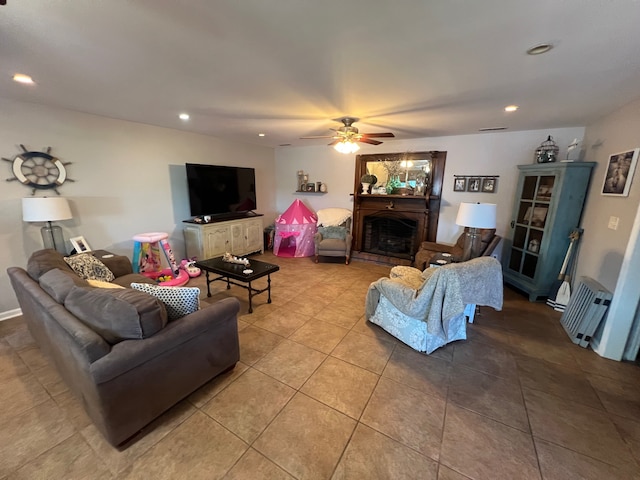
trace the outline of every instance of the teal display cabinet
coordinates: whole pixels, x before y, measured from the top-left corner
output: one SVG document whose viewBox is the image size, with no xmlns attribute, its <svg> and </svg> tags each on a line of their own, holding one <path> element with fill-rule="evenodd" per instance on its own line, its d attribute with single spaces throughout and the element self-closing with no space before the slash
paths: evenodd
<svg viewBox="0 0 640 480">
<path fill-rule="evenodd" d="M 503 273 L 505 282 L 528 294 L 530 302 L 546 298 L 559 273 L 570 241 L 569 236 L 573 229 L 579 226 L 594 162 L 561 162 L 553 163 L 522 165 L 518 166 L 520 173 L 512 213 L 509 235 L 507 239 L 503 257 Z"/>
</svg>

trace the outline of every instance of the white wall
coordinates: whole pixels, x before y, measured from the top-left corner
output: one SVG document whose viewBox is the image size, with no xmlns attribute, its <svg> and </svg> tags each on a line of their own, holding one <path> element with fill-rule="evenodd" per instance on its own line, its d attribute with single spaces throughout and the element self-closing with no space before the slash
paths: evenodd
<svg viewBox="0 0 640 480">
<path fill-rule="evenodd" d="M 609 155 L 640 147 L 640 101 L 636 101 L 614 112 L 588 127 L 586 131 L 585 144 L 587 148 L 586 160 L 598 162 L 583 215 L 584 234 L 581 245 L 577 276 L 590 276 L 614 293 L 604 326 L 596 337 L 594 350 L 608 358 L 620 360 L 637 309 L 640 296 L 640 257 L 637 244 L 640 219 L 638 208 L 640 201 L 640 169 L 636 169 L 628 197 L 601 196 L 601 191 Z M 608 229 L 608 223 L 611 216 L 619 217 L 618 230 Z"/>
<path fill-rule="evenodd" d="M 535 149 L 551 134 L 561 149 L 560 154 L 565 156 L 567 147 L 574 138 L 583 138 L 584 127 L 515 132 L 504 132 L 407 140 L 385 141 L 381 146 L 363 146 L 357 154 L 382 153 L 397 153 L 409 151 L 446 151 L 447 155 L 437 240 L 443 243 L 454 243 L 462 229 L 454 223 L 460 202 L 477 202 L 496 203 L 498 207 L 498 234 L 504 236 L 510 230 L 509 223 L 518 175 L 516 165 L 533 163 Z M 356 154 L 350 155 L 339 154 L 333 148 L 324 145 L 308 147 L 281 147 L 276 150 L 277 207 L 280 212 L 284 211 L 295 198 L 300 198 L 314 210 L 327 207 L 353 208 L 352 195 L 354 187 L 355 161 Z M 499 175 L 496 193 L 479 193 L 453 192 L 453 175 Z M 297 185 L 297 170 L 303 170 L 309 174 L 309 181 L 321 181 L 326 183 L 329 191 L 326 195 L 293 195 Z"/>
<path fill-rule="evenodd" d="M 274 149 L 224 141 L 217 138 L 24 103 L 0 100 L 0 156 L 11 159 L 20 152 L 19 143 L 31 150 L 40 150 L 50 146 L 54 155 L 64 162 L 72 162 L 67 167 L 68 176 L 76 182 L 67 182 L 59 189 L 61 196 L 69 198 L 74 219 L 56 223 L 62 226 L 69 250 L 68 238 L 82 234 L 93 249 L 103 248 L 131 257 L 134 233 L 165 231 L 169 233 L 172 247 L 177 258 L 185 256 L 181 221 L 190 218 L 184 166 L 186 162 L 240 166 L 256 168 L 258 213 L 265 213 L 265 224 L 271 223 L 276 211 Z M 12 176 L 10 162 L 1 161 L 0 166 L 0 295 L 0 316 L 19 307 L 5 273 L 8 266 L 25 266 L 28 256 L 41 247 L 40 224 L 27 224 L 22 221 L 21 198 L 31 195 L 31 190 L 17 182 L 4 182 Z M 55 195 L 53 191 L 38 191 L 36 196 Z"/>
</svg>

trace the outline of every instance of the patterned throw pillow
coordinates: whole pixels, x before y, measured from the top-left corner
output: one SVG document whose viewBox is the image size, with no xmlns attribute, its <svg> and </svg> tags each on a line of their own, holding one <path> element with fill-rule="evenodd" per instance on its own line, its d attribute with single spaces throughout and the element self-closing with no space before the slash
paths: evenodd
<svg viewBox="0 0 640 480">
<path fill-rule="evenodd" d="M 327 227 L 319 227 L 318 232 L 322 234 L 323 239 L 337 239 L 344 240 L 346 237 L 347 230 L 345 227 L 335 226 L 329 226 Z"/>
<path fill-rule="evenodd" d="M 115 279 L 113 272 L 107 268 L 105 264 L 99 260 L 90 253 L 83 253 L 64 258 L 65 262 L 70 266 L 77 275 L 84 279 L 88 279 L 99 280 L 109 282 Z"/>
<path fill-rule="evenodd" d="M 196 287 L 183 287 L 161 286 L 142 283 L 131 283 L 131 288 L 150 294 L 162 301 L 165 304 L 169 320 L 174 320 L 199 310 L 199 301 L 200 289 Z"/>
</svg>

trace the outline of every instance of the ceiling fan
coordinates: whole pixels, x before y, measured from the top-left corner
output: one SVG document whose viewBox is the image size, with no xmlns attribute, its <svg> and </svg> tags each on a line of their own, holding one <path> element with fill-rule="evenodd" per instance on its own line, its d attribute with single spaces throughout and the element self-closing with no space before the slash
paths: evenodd
<svg viewBox="0 0 640 480">
<path fill-rule="evenodd" d="M 301 137 L 301 139 L 331 138 L 335 140 L 327 145 L 334 146 L 340 151 L 341 150 L 337 148 L 339 144 L 350 144 L 355 145 L 357 151 L 357 146 L 354 142 L 368 143 L 366 144 L 378 145 L 384 142 L 374 139 L 374 137 L 381 138 L 390 138 L 395 136 L 392 132 L 377 133 L 360 133 L 358 129 L 352 124 L 360 120 L 359 118 L 351 117 L 345 117 L 338 119 L 345 125 L 333 130 L 336 134 L 323 136 L 311 136 Z"/>
</svg>

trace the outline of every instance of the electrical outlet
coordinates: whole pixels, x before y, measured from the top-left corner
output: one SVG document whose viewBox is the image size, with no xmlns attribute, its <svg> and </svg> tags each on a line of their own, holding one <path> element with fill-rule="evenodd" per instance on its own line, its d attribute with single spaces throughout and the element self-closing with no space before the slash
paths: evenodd
<svg viewBox="0 0 640 480">
<path fill-rule="evenodd" d="M 608 224 L 608 228 L 613 230 L 617 230 L 619 221 L 619 217 L 614 216 L 610 216 L 610 218 Z"/>
</svg>

